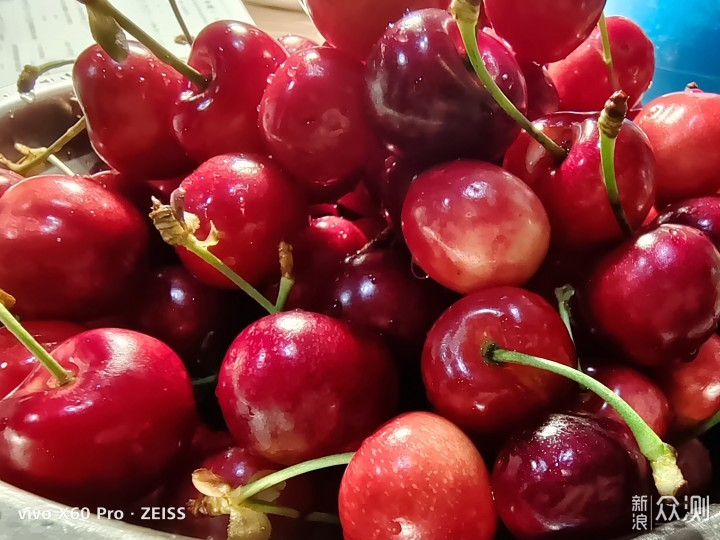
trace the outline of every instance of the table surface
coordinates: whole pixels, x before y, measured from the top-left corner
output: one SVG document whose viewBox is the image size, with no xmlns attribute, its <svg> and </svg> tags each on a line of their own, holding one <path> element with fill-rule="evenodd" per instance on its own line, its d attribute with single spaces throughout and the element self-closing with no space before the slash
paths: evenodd
<svg viewBox="0 0 720 540">
<path fill-rule="evenodd" d="M 305 12 L 301 11 L 292 11 L 260 6 L 249 3 L 246 3 L 247 10 L 251 15 L 258 26 L 277 37 L 284 34 L 291 33 L 298 34 L 312 39 L 321 43 L 324 41 Z"/>
</svg>

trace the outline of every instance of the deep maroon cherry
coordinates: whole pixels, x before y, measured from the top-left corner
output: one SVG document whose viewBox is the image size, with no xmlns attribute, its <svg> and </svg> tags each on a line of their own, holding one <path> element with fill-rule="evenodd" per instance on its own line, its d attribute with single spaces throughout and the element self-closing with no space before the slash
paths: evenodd
<svg viewBox="0 0 720 540">
<path fill-rule="evenodd" d="M 705 233 L 713 243 L 716 248 L 720 249 L 720 197 L 715 196 L 692 199 L 685 200 L 672 205 L 664 209 L 655 219 L 652 226 L 668 223 L 687 225 L 695 228 Z"/>
<path fill-rule="evenodd" d="M 257 110 L 269 78 L 286 59 L 287 54 L 280 44 L 268 34 L 252 25 L 235 21 L 216 21 L 205 27 L 195 38 L 189 58 L 188 63 L 210 79 L 207 88 L 199 89 L 189 81 L 185 81 L 185 89 L 177 105 L 173 123 L 179 142 L 196 163 L 201 163 L 215 156 L 232 152 L 253 152 L 264 153 L 264 146 L 258 128 Z"/>
<path fill-rule="evenodd" d="M 147 246 L 148 232 L 142 217 L 125 199 L 82 177 L 49 175 L 30 178 L 14 186 L 0 200 L 0 278 L 0 286 L 17 298 L 16 314 L 29 319 L 82 320 L 104 314 L 121 300 L 142 268 Z"/>
<path fill-rule="evenodd" d="M 382 165 L 371 171 L 365 179 L 365 183 L 370 191 L 375 193 L 387 215 L 389 223 L 397 230 L 401 230 L 401 217 L 402 207 L 411 184 L 420 172 L 427 168 L 422 164 L 393 152 L 390 152 L 383 161 Z"/>
<path fill-rule="evenodd" d="M 12 171 L 8 170 L 0 169 L 0 198 L 11 187 L 19 182 L 24 179 L 24 177 Z"/>
<path fill-rule="evenodd" d="M 526 82 L 528 96 L 527 117 L 531 120 L 535 120 L 541 117 L 558 111 L 560 106 L 559 97 L 557 90 L 545 67 L 539 64 L 532 62 L 521 63 L 521 69 Z"/>
<path fill-rule="evenodd" d="M 220 371 L 217 394 L 226 422 L 239 444 L 254 454 L 282 464 L 292 464 L 329 454 L 356 449 L 361 441 L 393 413 L 397 396 L 396 376 L 389 353 L 377 342 L 356 332 L 348 324 L 323 315 L 298 310 L 268 316 L 248 326 L 235 340 L 228 351 Z"/>
<path fill-rule="evenodd" d="M 182 90 L 183 80 L 181 76 L 152 55 L 144 46 L 130 41 L 128 58 L 120 63 L 114 61 L 96 44 L 81 52 L 74 64 L 73 73 L 74 89 L 86 117 L 89 137 L 95 151 L 111 167 L 140 180 L 155 177 L 162 178 L 186 172 L 191 168 L 191 163 L 178 142 L 173 131 L 173 108 Z"/>
<path fill-rule="evenodd" d="M 696 495 L 706 495 L 710 494 L 712 488 L 713 472 L 713 467 L 711 457 L 708 450 L 699 439 L 692 439 L 676 448 L 678 465 L 681 469 L 684 477 L 687 482 L 687 494 L 691 496 Z"/>
<path fill-rule="evenodd" d="M 319 44 L 307 37 L 294 34 L 284 34 L 277 39 L 289 55 L 292 55 L 298 52 L 320 46 Z"/>
<path fill-rule="evenodd" d="M 372 104 L 371 113 L 384 140 L 408 155 L 419 156 L 433 163 L 459 158 L 476 158 L 491 161 L 498 160 L 516 137 L 520 128 L 500 107 L 485 89 L 467 62 L 465 51 L 457 25 L 449 13 L 435 8 L 409 13 L 387 30 L 375 46 L 367 62 L 367 82 Z M 481 30 L 478 35 L 480 51 L 491 75 L 508 98 L 522 111 L 526 110 L 527 94 L 522 72 L 513 55 L 499 40 Z"/>
<path fill-rule="evenodd" d="M 605 540 L 623 532 L 630 532 L 632 525 L 632 501 L 634 496 L 650 495 L 651 476 L 647 462 L 629 431 L 623 424 L 608 418 L 563 414 L 553 414 L 535 427 L 510 438 L 499 452 L 492 471 L 492 484 L 496 507 L 505 526 L 519 540 L 583 538 Z"/>
<path fill-rule="evenodd" d="M 627 241 L 602 260 L 590 280 L 587 298 L 591 312 L 598 329 L 618 347 L 631 361 L 644 366 L 660 366 L 679 360 L 691 359 L 705 340 L 715 332 L 720 318 L 720 255 L 711 242 L 703 233 L 687 226 L 666 224 Z"/>
</svg>

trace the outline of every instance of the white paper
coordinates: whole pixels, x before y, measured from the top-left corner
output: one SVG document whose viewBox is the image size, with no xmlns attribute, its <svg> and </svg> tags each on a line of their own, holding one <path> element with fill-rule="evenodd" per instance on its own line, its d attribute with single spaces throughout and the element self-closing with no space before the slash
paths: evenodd
<svg viewBox="0 0 720 540">
<path fill-rule="evenodd" d="M 94 42 L 88 28 L 86 7 L 75 0 L 0 0 L 0 87 L 14 83 L 23 66 L 27 64 L 39 64 L 52 60 L 74 57 Z M 142 28 L 179 55 L 187 55 L 189 47 L 175 43 L 175 38 L 182 33 L 167 0 L 113 0 L 113 4 Z M 191 33 L 195 34 L 211 21 L 222 19 L 229 19 L 253 22 L 241 0 L 177 0 Z"/>
</svg>

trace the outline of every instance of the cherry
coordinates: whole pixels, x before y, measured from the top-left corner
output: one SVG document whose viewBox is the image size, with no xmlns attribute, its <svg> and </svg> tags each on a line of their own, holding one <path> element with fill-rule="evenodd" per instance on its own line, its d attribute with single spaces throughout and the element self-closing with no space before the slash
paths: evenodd
<svg viewBox="0 0 720 540">
<path fill-rule="evenodd" d="M 574 111 L 600 111 L 608 97 L 617 89 L 613 87 L 610 71 L 603 58 L 603 48 L 600 30 L 596 28 L 584 42 L 564 59 L 548 66 L 549 73 L 557 88 L 560 98 L 561 110 Z M 639 26 L 632 21 L 623 17 L 607 17 L 607 26 L 615 73 L 619 82 L 619 88 L 625 91 L 630 97 L 629 103 L 631 107 L 638 103 L 652 82 L 655 66 L 654 45 Z"/>
<path fill-rule="evenodd" d="M 666 223 L 680 224 L 690 226 L 704 232 L 713 243 L 716 248 L 720 249 L 720 197 L 715 196 L 692 199 L 688 199 L 674 204 L 664 209 L 654 220 L 652 226 L 657 226 Z"/>
<path fill-rule="evenodd" d="M 699 439 L 691 439 L 691 440 L 677 447 L 678 459 L 678 464 L 682 471 L 684 477 L 688 483 L 687 490 L 688 495 L 708 495 L 712 490 L 713 468 L 710 454 L 708 450 Z"/>
<path fill-rule="evenodd" d="M 280 44 L 265 32 L 251 25 L 235 21 L 216 21 L 205 27 L 195 38 L 187 63 L 211 79 L 206 88 L 198 88 L 190 81 L 185 81 L 185 89 L 177 105 L 173 123 L 177 137 L 183 147 L 195 162 L 201 163 L 215 156 L 236 152 L 251 152 L 264 153 L 264 146 L 258 128 L 258 108 L 268 79 L 287 58 L 287 54 Z"/>
<path fill-rule="evenodd" d="M 528 291 L 510 287 L 498 287 L 479 291 L 456 302 L 440 317 L 427 335 L 422 358 L 422 372 L 429 399 L 439 412 L 465 430 L 474 434 L 489 436 L 500 436 L 543 415 L 567 396 L 573 384 L 557 375 L 522 366 L 508 365 L 501 369 L 486 362 L 480 352 L 487 342 L 494 341 L 501 346 L 529 354 L 544 357 L 569 366 L 575 365 L 576 357 L 572 341 L 562 320 L 550 304 L 540 297 Z"/>
<path fill-rule="evenodd" d="M 97 329 L 75 335 L 54 349 L 53 356 L 62 367 L 70 372 L 70 381 L 64 384 L 49 375 L 43 366 L 38 366 L 12 394 L 0 401 L 0 479 L 44 497 L 79 506 L 114 508 L 152 491 L 160 482 L 190 442 L 194 428 L 195 415 L 191 384 L 182 362 L 172 350 L 156 339 L 133 331 L 114 329 Z"/>
<path fill-rule="evenodd" d="M 332 46 L 352 55 L 359 60 L 365 60 L 373 47 L 390 23 L 394 23 L 409 11 L 413 11 L 425 8 L 436 8 L 447 9 L 449 0 L 362 0 L 350 3 L 339 3 L 333 0 L 308 0 L 305 4 L 316 27 Z"/>
<path fill-rule="evenodd" d="M 248 154 L 229 154 L 212 158 L 201 165 L 181 182 L 180 188 L 185 191 L 185 210 L 199 217 L 200 223 L 198 238 L 203 239 L 210 233 L 210 223 L 214 224 L 220 235 L 219 242 L 209 250 L 246 280 L 255 285 L 267 283 L 278 269 L 278 244 L 302 227 L 307 215 L 304 202 L 296 187 L 270 159 Z M 227 279 L 197 256 L 182 248 L 177 248 L 184 265 L 199 279 L 206 284 L 224 287 L 235 287 Z"/>
<path fill-rule="evenodd" d="M 457 292 L 468 293 L 484 288 L 501 285 L 522 285 L 536 272 L 546 255 L 549 243 L 550 229 L 546 214 L 541 202 L 524 183 L 511 174 L 493 165 L 477 161 L 457 161 L 431 169 L 419 175 L 410 186 L 402 211 L 402 230 L 409 249 L 420 267 L 439 283 Z"/>
<path fill-rule="evenodd" d="M 708 238 L 699 231 L 683 225 L 662 225 L 655 229 L 640 235 L 617 248 L 602 260 L 590 279 L 587 296 L 590 311 L 599 330 L 617 346 L 634 363 L 645 366 L 660 366 L 679 359 L 691 359 L 705 340 L 715 332 L 720 316 L 720 255 Z"/>
<path fill-rule="evenodd" d="M 323 455 L 357 448 L 361 440 L 391 415 L 394 410 L 397 392 L 396 376 L 388 352 L 378 343 L 352 330 L 347 324 L 323 315 L 298 310 L 268 316 L 252 324 L 240 333 L 227 352 L 221 368 L 216 392 L 226 421 L 237 442 L 256 455 L 280 464 L 292 464 Z"/>
<path fill-rule="evenodd" d="M 132 285 L 146 255 L 147 230 L 142 217 L 127 201 L 85 178 L 49 175 L 27 179 L 8 190 L 0 201 L 0 286 L 18 297 L 17 314 L 24 318 L 39 319 L 85 320 L 105 313 L 120 301 Z"/>
<path fill-rule="evenodd" d="M 11 187 L 24 179 L 24 177 L 16 173 L 9 170 L 0 169 L 0 197 L 2 197 L 7 190 Z"/>
<path fill-rule="evenodd" d="M 17 387 L 37 365 L 37 359 L 3 326 L 0 330 L 0 398 L 4 397 Z M 52 349 L 58 344 L 75 335 L 81 333 L 84 329 L 77 325 L 60 321 L 31 321 L 23 323 L 26 329 L 45 349 Z"/>
<path fill-rule="evenodd" d="M 542 201 L 550 219 L 553 244 L 566 247 L 585 247 L 622 238 L 623 233 L 614 214 L 602 174 L 599 144 L 598 116 L 569 113 L 556 113 L 537 120 L 534 125 L 570 152 L 561 164 L 526 132 L 522 132 L 506 154 L 503 165 L 505 169 L 514 174 L 528 184 Z M 642 224 L 654 201 L 654 179 L 655 163 L 652 151 L 642 131 L 633 123 L 626 121 L 619 133 L 615 154 L 615 169 L 620 201 L 630 226 L 637 227 Z"/>
<path fill-rule="evenodd" d="M 720 114 L 720 94 L 687 91 L 674 93 L 659 97 L 647 104 L 636 118 L 637 124 L 648 136 L 657 161 L 657 182 L 658 198 L 664 202 L 676 202 L 688 198 L 714 195 L 720 188 L 720 177 L 717 173 L 720 163 L 717 156 L 715 141 L 720 140 L 720 129 L 717 119 Z"/>
<path fill-rule="evenodd" d="M 541 117 L 558 111 L 560 106 L 559 97 L 557 90 L 545 67 L 533 62 L 521 63 L 521 69 L 526 82 L 528 96 L 527 117 L 531 120 L 535 120 Z"/>
<path fill-rule="evenodd" d="M 386 157 L 383 162 L 376 170 L 370 171 L 364 182 L 370 191 L 378 198 L 387 215 L 388 221 L 393 228 L 400 232 L 401 226 L 401 217 L 402 207 L 411 184 L 420 172 L 427 168 L 412 160 L 391 151 Z"/>
<path fill-rule="evenodd" d="M 370 112 L 384 140 L 408 156 L 421 158 L 427 162 L 438 163 L 457 158 L 476 158 L 491 161 L 499 160 L 521 129 L 498 105 L 468 65 L 459 29 L 449 13 L 434 8 L 408 14 L 388 29 L 376 45 L 367 62 L 367 82 L 372 104 Z M 521 70 L 509 49 L 485 31 L 479 31 L 478 36 L 480 51 L 492 77 L 509 99 L 524 112 L 527 105 L 527 93 Z"/>
<path fill-rule="evenodd" d="M 662 438 L 667 434 L 671 421 L 671 413 L 668 399 L 661 389 L 651 380 L 638 370 L 619 364 L 612 364 L 597 362 L 588 362 L 583 359 L 583 368 L 586 373 L 612 390 L 627 402 L 643 419 L 658 436 Z M 614 419 L 622 422 L 621 418 L 609 404 L 592 392 L 582 392 L 575 409 Z"/>
<path fill-rule="evenodd" d="M 616 534 L 632 531 L 632 500 L 634 496 L 650 495 L 650 472 L 646 461 L 626 427 L 612 419 L 592 416 L 561 414 L 553 414 L 536 426 L 510 438 L 499 452 L 492 471 L 492 485 L 497 509 L 503 523 L 517 540 L 568 538 L 608 539 Z"/>
<path fill-rule="evenodd" d="M 484 0 L 485 12 L 494 30 L 499 36 L 508 41 L 513 50 L 519 58 L 543 64 L 564 59 L 586 39 L 597 25 L 605 4 L 605 0 L 542 0 L 529 3 L 522 0 Z"/>
<path fill-rule="evenodd" d="M 305 50 L 314 48 L 319 46 L 319 44 L 307 37 L 294 34 L 284 34 L 277 39 L 289 55 L 291 55 Z"/>
<path fill-rule="evenodd" d="M 275 74 L 265 90 L 260 106 L 259 119 L 261 132 L 273 157 L 316 199 L 330 201 L 349 191 L 357 181 L 373 147 L 374 135 L 366 113 L 366 101 L 363 66 L 360 62 L 335 49 L 324 47 L 316 47 L 292 55 Z"/>
<path fill-rule="evenodd" d="M 348 466 L 342 480 L 339 497 L 339 510 L 345 540 L 390 540 L 398 538 L 412 538 L 416 540 L 491 540 L 496 530 L 497 517 L 493 504 L 486 465 L 472 442 L 452 423 L 431 413 L 414 412 L 397 417 L 366 439 Z"/>
<path fill-rule="evenodd" d="M 182 77 L 166 66 L 141 44 L 134 42 L 128 42 L 129 53 L 127 59 L 120 63 L 114 61 L 96 44 L 81 52 L 74 64 L 73 73 L 74 89 L 86 118 L 89 137 L 95 151 L 111 167 L 134 178 L 166 177 L 186 172 L 191 165 L 184 151 L 180 146 L 173 132 L 172 116 L 174 103 L 178 100 L 182 89 Z"/>
</svg>

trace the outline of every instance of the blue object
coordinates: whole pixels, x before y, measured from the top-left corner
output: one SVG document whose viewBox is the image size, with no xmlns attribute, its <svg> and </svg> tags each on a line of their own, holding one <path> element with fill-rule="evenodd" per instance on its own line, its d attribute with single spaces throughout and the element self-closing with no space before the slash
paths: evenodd
<svg viewBox="0 0 720 540">
<path fill-rule="evenodd" d="M 653 84 L 646 96 L 645 101 L 666 93 L 680 91 L 690 82 L 697 82 L 701 89 L 705 91 L 720 93 L 720 0 L 607 0 L 606 15 L 622 15 L 630 18 L 640 25 L 656 46 L 656 71 Z"/>
</svg>

